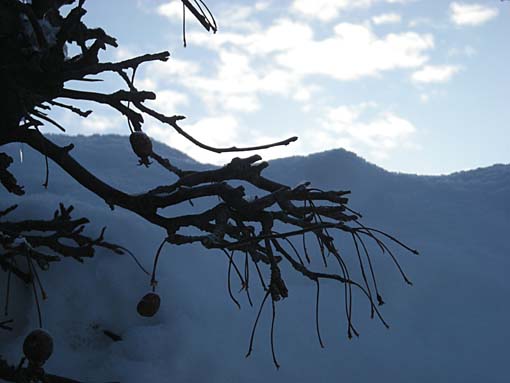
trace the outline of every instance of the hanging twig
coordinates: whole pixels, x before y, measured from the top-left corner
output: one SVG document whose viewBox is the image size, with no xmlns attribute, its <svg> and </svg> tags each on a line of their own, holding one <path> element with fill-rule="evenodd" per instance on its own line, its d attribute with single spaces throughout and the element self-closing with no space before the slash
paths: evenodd
<svg viewBox="0 0 510 383">
<path fill-rule="evenodd" d="M 128 210 L 165 231 L 165 238 L 155 254 L 150 282 L 154 292 L 157 283 L 156 272 L 165 242 L 180 245 L 197 243 L 208 249 L 221 249 L 228 257 L 227 281 L 229 294 L 235 304 L 239 305 L 232 291 L 231 280 L 232 268 L 237 275 L 251 305 L 249 286 L 250 261 L 254 264 L 264 295 L 251 334 L 248 355 L 252 352 L 255 333 L 267 297 L 271 295 L 273 312 L 271 324 L 271 350 L 274 362 L 277 367 L 274 333 L 277 302 L 288 296 L 289 292 L 285 282 L 289 269 L 314 282 L 317 288 L 315 308 L 316 331 L 322 348 L 319 320 L 320 281 L 327 280 L 342 284 L 343 294 L 339 294 L 345 309 L 348 338 L 358 335 L 353 316 L 353 289 L 361 292 L 368 301 L 372 317 L 376 316 L 387 327 L 378 307 L 382 302 L 373 266 L 364 240 L 368 238 L 389 255 L 406 282 L 410 282 L 385 241 L 393 243 L 408 251 L 419 253 L 391 235 L 360 223 L 361 214 L 347 206 L 349 191 L 323 190 L 311 187 L 308 182 L 292 187 L 266 177 L 261 173 L 270 165 L 257 155 L 235 159 L 220 168 L 200 171 L 179 168 L 153 151 L 151 139 L 143 132 L 147 115 L 170 128 L 202 149 L 217 153 L 252 151 L 287 145 L 295 141 L 297 137 L 263 145 L 243 147 L 213 147 L 195 138 L 180 125 L 184 117 L 179 115 L 170 116 L 146 106 L 146 101 L 156 99 L 156 93 L 135 88 L 135 76 L 140 65 L 151 62 L 169 60 L 169 52 L 148 54 L 117 62 L 100 62 L 99 51 L 107 46 L 117 46 L 116 40 L 100 28 L 89 29 L 82 20 L 86 12 L 81 1 L 62 20 L 55 45 L 49 49 L 17 52 L 18 41 L 13 42 L 10 53 L 21 62 L 0 62 L 0 73 L 6 80 L 2 90 L 17 108 L 11 108 L 0 133 L 0 146 L 12 143 L 25 143 L 45 157 L 47 187 L 49 176 L 49 159 L 69 174 L 84 187 L 102 199 L 111 208 L 120 207 Z M 133 145 L 134 152 L 149 166 L 149 158 L 172 174 L 172 181 L 141 193 L 131 194 L 111 186 L 94 175 L 72 156 L 73 145 L 59 146 L 46 137 L 41 130 L 47 122 L 63 129 L 63 125 L 49 117 L 52 107 L 63 108 L 87 119 L 91 112 L 79 109 L 74 103 L 83 101 L 108 106 L 128 120 L 129 133 L 143 138 L 147 145 L 143 153 Z M 134 255 L 126 248 L 104 241 L 104 228 L 96 239 L 82 234 L 88 219 L 70 219 L 71 209 L 61 205 L 51 220 L 8 221 L 3 218 L 14 208 L 0 212 L 0 266 L 9 273 L 6 300 L 8 304 L 11 275 L 32 285 L 38 306 L 37 282 L 42 297 L 46 295 L 34 263 L 44 270 L 65 256 L 81 262 L 95 255 L 95 249 L 102 247 L 119 254 L 129 254 L 142 271 L 149 274 Z M 68 81 L 98 81 L 88 76 L 99 76 L 110 73 L 122 80 L 125 88 L 109 94 L 88 90 L 67 88 Z M 186 45 L 185 12 L 189 11 L 208 30 L 217 31 L 217 23 L 203 0 L 183 0 L 183 40 Z M 13 160 L 6 154 L 0 152 L 0 182 L 7 191 L 19 195 L 23 194 L 23 189 L 8 170 Z M 169 208 L 201 199 L 216 202 L 187 215 L 168 216 Z M 334 236 L 343 232 L 353 242 L 355 254 L 341 252 Z M 13 10 L 17 17 L 25 13 L 36 30 L 40 25 L 30 3 Z M 81 49 L 81 53 L 67 59 L 62 54 L 65 42 L 76 43 Z M 245 252 L 243 273 L 235 264 L 234 251 Z M 350 265 L 350 256 L 361 273 L 361 281 L 356 281 Z M 28 272 L 19 268 L 15 260 L 21 256 L 27 258 Z M 317 260 L 331 271 L 327 273 L 311 270 L 311 265 L 317 265 Z M 30 251 L 15 243 L 22 236 L 30 247 Z M 246 190 L 257 189 L 257 198 L 248 198 Z M 34 82 L 21 78 L 19 68 L 26 68 L 25 76 Z M 23 30 L 11 34 L 25 40 Z M 365 268 L 368 261 L 371 278 L 370 284 Z M 39 49 L 46 43 L 37 35 Z M 292 242 L 301 239 L 302 249 Z M 59 98 L 71 100 L 69 104 L 60 102 Z M 311 233 L 316 239 L 307 242 Z M 24 89 L 18 89 L 17 84 L 24 84 Z"/>
<path fill-rule="evenodd" d="M 258 323 L 262 310 L 267 299 L 271 291 L 267 290 L 261 303 L 254 323 L 251 334 L 250 339 L 248 351 L 246 355 L 246 358 L 250 356 L 253 349 L 253 346 L 255 334 Z"/>
<path fill-rule="evenodd" d="M 168 242 L 168 238 L 165 238 L 161 243 L 157 250 L 156 255 L 154 258 L 153 267 L 150 284 L 152 288 L 153 291 L 155 291 L 157 285 L 157 281 L 156 276 L 157 267 L 161 253 L 162 250 L 165 244 Z"/>
<path fill-rule="evenodd" d="M 271 346 L 271 351 L 274 365 L 278 370 L 281 366 L 279 365 L 276 357 L 274 341 L 274 332 L 276 313 L 276 308 L 275 301 L 276 300 L 272 299 L 272 313 L 271 328 L 270 332 Z"/>
<path fill-rule="evenodd" d="M 316 299 L 315 314 L 316 330 L 319 343 L 322 349 L 325 347 L 321 336 L 320 330 L 319 311 L 319 307 L 320 287 L 320 283 L 318 278 L 316 281 L 316 288 L 317 286 L 316 293 Z"/>
</svg>

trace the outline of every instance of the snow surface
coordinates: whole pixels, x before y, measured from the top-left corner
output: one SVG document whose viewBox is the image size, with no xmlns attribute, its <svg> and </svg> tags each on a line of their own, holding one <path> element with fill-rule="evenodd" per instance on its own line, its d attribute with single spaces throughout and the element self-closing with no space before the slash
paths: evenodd
<svg viewBox="0 0 510 383">
<path fill-rule="evenodd" d="M 326 349 L 320 349 L 314 329 L 314 285 L 298 276 L 287 277 L 291 296 L 278 305 L 276 349 L 282 368 L 277 372 L 272 364 L 269 343 L 270 309 L 264 312 L 252 356 L 245 360 L 250 331 L 258 307 L 251 308 L 241 295 L 243 310 L 238 310 L 229 299 L 226 288 L 227 263 L 222 252 L 207 251 L 198 246 L 167 246 L 159 270 L 159 292 L 162 298 L 161 311 L 152 319 L 140 318 L 135 311 L 137 300 L 148 291 L 148 280 L 128 257 L 104 252 L 82 265 L 69 260 L 54 265 L 41 277 L 50 297 L 43 305 L 44 324 L 54 337 L 55 353 L 47 364 L 48 371 L 90 382 L 120 381 L 125 382 L 338 382 L 508 382 L 509 298 L 510 242 L 510 166 L 502 165 L 439 177 L 428 177 L 389 173 L 344 150 L 335 150 L 305 157 L 295 157 L 273 161 L 265 174 L 292 185 L 306 181 L 323 188 L 352 190 L 351 207 L 364 213 L 364 224 L 385 229 L 419 250 L 423 254 L 418 257 L 399 251 L 399 259 L 414 283 L 414 287 L 406 287 L 388 258 L 374 253 L 379 280 L 386 303 L 382 310 L 391 327 L 389 331 L 369 317 L 369 309 L 362 297 L 357 295 L 355 316 L 361 336 L 350 341 L 346 337 L 341 288 L 325 284 L 321 290 L 321 326 Z M 12 169 L 26 189 L 28 196 L 19 198 L 0 191 L 1 209 L 16 201 L 20 206 L 13 217 L 49 217 L 60 201 L 76 206 L 75 216 L 83 215 L 93 220 L 88 232 L 97 233 L 103 225 L 108 226 L 107 238 L 129 248 L 149 267 L 163 234 L 162 230 L 152 227 L 131 213 L 117 209 L 112 213 L 104 203 L 52 165 L 49 190 L 43 190 L 44 160 L 25 146 L 23 164 L 19 160 L 19 145 L 11 145 L 8 151 L 18 159 Z M 159 184 L 172 182 L 170 175 L 154 166 L 148 169 L 137 167 L 127 137 L 109 136 L 75 137 L 53 136 L 59 144 L 76 143 L 74 155 L 103 179 L 130 192 L 139 192 Z M 13 289 L 11 314 L 16 320 L 14 333 L 0 332 L 0 353 L 11 362 L 19 361 L 23 337 L 38 324 L 30 289 L 17 282 Z M 157 144 L 156 149 L 180 167 L 204 168 L 176 150 Z M 113 342 L 101 333 L 104 328 L 123 335 L 124 341 Z M 184 205 L 171 213 L 180 214 L 190 208 Z M 5 274 L 0 273 L 0 286 L 5 286 Z M 345 242 L 346 253 L 353 252 L 350 243 Z"/>
</svg>

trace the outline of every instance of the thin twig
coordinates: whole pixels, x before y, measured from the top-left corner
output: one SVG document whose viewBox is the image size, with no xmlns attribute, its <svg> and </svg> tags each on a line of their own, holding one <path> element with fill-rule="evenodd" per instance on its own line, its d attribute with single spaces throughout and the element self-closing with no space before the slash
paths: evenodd
<svg viewBox="0 0 510 383">
<path fill-rule="evenodd" d="M 272 354 L 273 362 L 276 368 L 279 369 L 280 367 L 277 360 L 275 352 L 274 339 L 274 331 L 276 315 L 276 309 L 275 300 L 272 299 L 272 312 L 271 329 L 270 333 L 271 345 L 271 350 Z"/>
<path fill-rule="evenodd" d="M 241 309 L 241 307 L 239 303 L 233 295 L 231 287 L 231 272 L 233 261 L 231 256 L 228 256 L 228 252 L 225 251 L 229 259 L 228 268 L 227 282 L 228 290 L 229 295 L 231 299 L 238 308 L 239 309 Z"/>
<path fill-rule="evenodd" d="M 316 330 L 319 343 L 321 348 L 325 348 L 321 335 L 320 330 L 319 311 L 319 307 L 320 287 L 320 283 L 318 279 L 316 281 L 316 288 L 317 286 L 316 293 L 316 297 L 315 314 Z"/>
<path fill-rule="evenodd" d="M 246 357 L 250 356 L 253 349 L 254 338 L 257 326 L 262 310 L 267 299 L 270 294 L 270 290 L 267 290 L 261 303 L 253 326 L 250 338 L 249 347 Z"/>
<path fill-rule="evenodd" d="M 7 316 L 8 314 L 9 302 L 10 294 L 11 276 L 12 272 L 10 268 L 7 272 L 7 278 L 6 293 L 4 311 L 4 315 Z"/>
<path fill-rule="evenodd" d="M 157 250 L 156 255 L 154 259 L 153 266 L 152 274 L 150 283 L 153 291 L 155 291 L 157 283 L 156 276 L 157 267 L 159 259 L 163 246 L 168 242 L 168 238 L 165 238 L 161 243 Z"/>
<path fill-rule="evenodd" d="M 39 327 L 41 328 L 43 327 L 42 320 L 42 315 L 38 296 L 37 291 L 35 284 L 34 277 L 31 282 L 33 290 L 37 311 Z M 32 278 L 34 273 L 31 260 L 29 254 L 29 248 L 27 247 L 25 251 L 25 255 L 27 260 L 27 267 Z"/>
</svg>

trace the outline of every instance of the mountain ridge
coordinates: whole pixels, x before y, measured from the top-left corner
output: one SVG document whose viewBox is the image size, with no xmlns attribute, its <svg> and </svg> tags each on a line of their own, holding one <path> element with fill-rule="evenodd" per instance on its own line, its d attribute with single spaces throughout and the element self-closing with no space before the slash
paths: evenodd
<svg viewBox="0 0 510 383">
<path fill-rule="evenodd" d="M 344 160 L 356 160 L 369 166 L 391 174 L 412 176 L 436 178 L 437 177 L 464 176 L 473 172 L 482 172 L 494 169 L 499 171 L 510 172 L 510 163 L 496 163 L 491 165 L 483 166 L 471 169 L 460 170 L 449 173 L 435 175 L 411 173 L 388 170 L 376 164 L 371 162 L 354 152 L 343 148 L 338 148 L 302 155 L 293 155 L 267 161 L 271 163 L 276 163 L 287 160 L 298 160 L 327 157 L 339 157 Z M 48 137 L 54 139 L 62 143 L 72 141 L 75 137 L 80 141 L 84 141 L 93 140 L 95 143 L 98 140 L 108 140 L 117 141 L 125 146 L 130 151 L 128 136 L 115 134 L 110 134 L 102 135 L 98 134 L 88 135 L 77 135 L 71 136 L 63 134 L 49 134 Z M 217 167 L 217 165 L 197 161 L 178 149 L 156 140 L 153 141 L 154 146 L 171 158 L 178 158 L 182 157 L 182 160 L 191 164 L 197 164 L 210 167 Z M 241 158 L 247 152 L 238 154 Z M 259 152 L 263 157 L 264 151 Z"/>
<path fill-rule="evenodd" d="M 159 267 L 159 291 L 162 298 L 161 312 L 150 321 L 135 316 L 136 301 L 148 290 L 148 281 L 127 258 L 102 253 L 82 266 L 65 260 L 41 275 L 50 297 L 43 305 L 45 324 L 54 335 L 58 350 L 48 364 L 49 371 L 87 381 L 160 382 L 172 377 L 175 382 L 241 382 L 278 381 L 282 383 L 347 379 L 352 383 L 381 382 L 507 383 L 507 341 L 510 337 L 510 309 L 506 303 L 510 290 L 507 272 L 510 268 L 510 244 L 507 239 L 510 228 L 510 166 L 501 165 L 443 176 L 419 176 L 388 172 L 346 151 L 338 150 L 322 154 L 271 161 L 264 174 L 292 186 L 305 180 L 320 188 L 351 190 L 350 207 L 363 213 L 363 224 L 380 228 L 421 251 L 419 258 L 399 252 L 395 255 L 414 284 L 411 289 L 405 285 L 387 255 L 374 252 L 373 263 L 386 304 L 380 308 L 392 327 L 389 331 L 369 319 L 369 308 L 358 295 L 355 302 L 355 319 L 362 336 L 351 341 L 346 340 L 340 292 L 337 286 L 321 285 L 321 325 L 327 348 L 321 351 L 316 340 L 313 314 L 315 291 L 311 283 L 292 274 L 287 278 L 290 296 L 278 305 L 277 352 L 283 367 L 277 372 L 272 365 L 268 340 L 268 312 L 264 313 L 256 340 L 256 349 L 248 360 L 244 356 L 257 307 L 251 308 L 239 297 L 244 309 L 240 311 L 230 304 L 226 290 L 227 263 L 222 255 L 196 246 L 171 246 L 164 251 Z M 111 212 L 107 205 L 51 164 L 49 189 L 43 189 L 45 159 L 24 147 L 24 163 L 19 162 L 19 146 L 10 146 L 9 151 L 16 159 L 12 169 L 26 189 L 27 196 L 19 198 L 0 191 L 2 205 L 21 204 L 14 217 L 48 217 L 60 201 L 75 205 L 75 214 L 91 218 L 91 230 L 96 232 L 107 225 L 107 238 L 131 249 L 145 266 L 152 264 L 154 254 L 165 233 L 121 208 Z M 75 143 L 74 156 L 108 183 L 134 193 L 174 180 L 170 174 L 157 166 L 139 167 L 126 136 L 113 136 L 85 138 L 51 136 L 59 144 Z M 23 337 L 36 323 L 30 290 L 17 286 L 14 313 L 17 319 L 15 333 L 0 333 L 0 353 L 13 361 L 19 357 Z M 210 168 L 156 142 L 155 148 L 179 166 Z M 124 341 L 112 344 L 92 328 L 96 324 L 123 335 Z M 350 241 L 338 236 L 340 248 L 349 263 L 356 261 Z M 184 214 L 190 207 L 184 204 L 172 210 L 172 214 Z M 0 287 L 5 283 L 5 273 L 0 273 Z"/>
</svg>

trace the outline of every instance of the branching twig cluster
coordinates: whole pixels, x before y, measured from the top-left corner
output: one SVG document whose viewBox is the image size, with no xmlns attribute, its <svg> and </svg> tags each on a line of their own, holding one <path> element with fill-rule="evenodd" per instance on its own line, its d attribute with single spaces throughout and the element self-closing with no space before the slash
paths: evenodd
<svg viewBox="0 0 510 383">
<path fill-rule="evenodd" d="M 384 239 L 417 253 L 390 235 L 360 223 L 361 215 L 348 208 L 347 191 L 326 191 L 317 189 L 306 183 L 291 187 L 265 177 L 261 174 L 268 165 L 257 154 L 243 159 L 236 158 L 222 168 L 205 171 L 193 171 L 179 168 L 153 150 L 150 140 L 143 132 L 144 119 L 148 116 L 171 128 L 201 148 L 217 153 L 256 150 L 289 144 L 298 138 L 294 137 L 275 143 L 247 148 L 230 147 L 216 148 L 199 141 L 179 126 L 183 116 L 166 115 L 147 106 L 145 101 L 155 99 L 157 94 L 135 88 L 135 73 L 141 64 L 153 61 L 168 61 L 169 52 L 147 54 L 119 62 L 100 62 L 98 53 L 108 45 L 116 47 L 116 40 L 100 28 L 90 29 L 80 20 L 86 14 L 82 0 L 64 17 L 59 12 L 61 5 L 77 3 L 73 0 L 33 1 L 31 5 L 14 0 L 0 0 L 0 12 L 4 25 L 0 31 L 0 59 L 0 80 L 4 86 L 1 94 L 8 95 L 9 103 L 0 103 L 0 113 L 7 116 L 0 130 L 0 145 L 15 142 L 25 143 L 58 165 L 82 185 L 103 199 L 112 209 L 117 206 L 132 211 L 165 231 L 165 238 L 154 260 L 151 283 L 155 291 L 157 283 L 157 264 L 165 243 L 179 245 L 199 243 L 208 249 L 218 249 L 227 256 L 229 293 L 235 303 L 239 304 L 231 290 L 231 272 L 237 275 L 250 303 L 250 274 L 254 269 L 265 293 L 253 327 L 248 354 L 252 351 L 255 332 L 264 305 L 270 298 L 272 307 L 271 346 L 274 362 L 278 366 L 274 348 L 276 303 L 289 295 L 282 264 L 287 264 L 296 272 L 315 283 L 317 289 L 315 309 L 317 337 L 323 346 L 319 323 L 320 281 L 331 280 L 343 285 L 343 290 L 348 336 L 359 335 L 352 319 L 353 290 L 357 289 L 366 297 L 373 317 L 378 317 L 386 327 L 378 307 L 383 303 L 366 240 L 372 241 L 395 262 L 406 282 L 410 283 Z M 149 166 L 152 160 L 170 172 L 173 182 L 162 181 L 163 185 L 140 194 L 128 194 L 105 183 L 76 161 L 71 154 L 73 145 L 61 147 L 49 140 L 39 129 L 48 123 L 65 130 L 63 126 L 47 114 L 54 107 L 66 109 L 85 119 L 91 112 L 71 104 L 76 100 L 107 105 L 126 117 L 131 131 L 131 143 L 142 164 Z M 94 247 L 105 247 L 122 254 L 124 249 L 104 241 L 103 233 L 95 239 L 84 236 L 82 232 L 86 219 L 70 219 L 70 209 L 61 206 L 51 221 L 0 222 L 1 267 L 32 285 L 37 298 L 35 278 L 38 282 L 35 264 L 42 270 L 62 256 L 80 260 L 92 256 Z M 98 81 L 97 76 L 108 72 L 118 74 L 127 87 L 110 94 L 68 88 L 65 84 L 69 81 Z M 200 213 L 169 217 L 167 207 L 215 196 L 220 201 Z M 335 238 L 335 231 L 345 233 L 352 238 L 361 279 L 357 281 L 344 255 L 339 251 Z M 7 170 L 11 160 L 6 154 L 0 154 L 0 182 L 11 192 L 21 195 L 22 189 Z M 317 256 L 326 267 L 332 261 L 337 270 L 327 273 L 312 269 L 311 260 Z M 194 14 L 205 27 L 217 31 L 213 17 L 207 18 L 202 9 L 202 18 Z M 74 57 L 67 57 L 65 52 L 67 43 L 76 43 L 82 52 Z M 18 265 L 23 254 L 29 262 L 24 270 Z M 64 238 L 75 243 L 70 246 L 59 241 Z M 191 2 L 183 0 L 184 6 L 191 10 Z M 256 193 L 254 197 L 248 196 L 247 189 Z M 49 24 L 51 33 L 42 29 Z M 42 252 L 41 248 L 50 249 L 51 253 Z"/>
<path fill-rule="evenodd" d="M 117 254 L 124 254 L 129 253 L 127 249 L 104 240 L 104 228 L 96 239 L 84 234 L 85 225 L 89 222 L 87 218 L 71 219 L 72 206 L 67 208 L 61 204 L 59 209 L 55 211 L 53 218 L 49 220 L 36 220 L 8 221 L 3 218 L 17 208 L 16 204 L 0 213 L 0 266 L 4 272 L 8 272 L 8 282 L 6 290 L 5 309 L 5 316 L 8 312 L 11 274 L 24 282 L 32 285 L 38 310 L 39 324 L 42 328 L 42 320 L 39 302 L 39 298 L 46 299 L 47 295 L 39 276 L 39 272 L 48 270 L 50 264 L 60 261 L 62 257 L 67 257 L 83 263 L 84 259 L 93 257 L 97 248 L 105 248 Z"/>
<path fill-rule="evenodd" d="M 41 368 L 37 368 L 34 366 L 25 367 L 21 364 L 17 366 L 10 365 L 0 357 L 0 377 L 3 381 L 17 383 L 33 382 L 56 383 L 80 383 L 79 381 L 47 373 Z"/>
<path fill-rule="evenodd" d="M 5 188 L 9 192 L 18 195 L 23 195 L 24 193 L 23 188 L 17 183 L 16 179 L 13 174 L 8 171 L 8 168 L 14 160 L 11 157 L 4 153 L 0 153 L 0 182 Z"/>
</svg>

